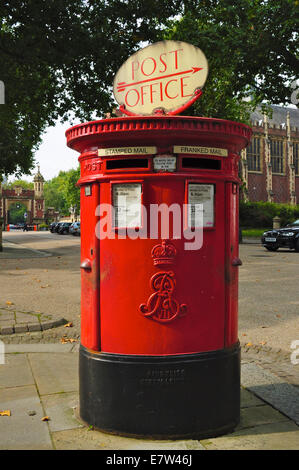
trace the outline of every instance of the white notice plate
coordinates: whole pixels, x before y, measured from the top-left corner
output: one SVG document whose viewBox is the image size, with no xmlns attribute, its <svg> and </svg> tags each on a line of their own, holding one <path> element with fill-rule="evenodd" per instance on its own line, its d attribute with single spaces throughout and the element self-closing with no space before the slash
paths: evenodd
<svg viewBox="0 0 299 470">
<path fill-rule="evenodd" d="M 189 183 L 188 188 L 188 227 L 214 227 L 214 184 Z"/>
<path fill-rule="evenodd" d="M 142 185 L 138 183 L 126 183 L 122 184 L 113 184 L 113 204 L 115 212 L 114 222 L 114 226 L 119 228 L 134 227 L 141 227 L 141 203 Z"/>
<path fill-rule="evenodd" d="M 266 237 L 265 240 L 267 242 L 276 242 L 276 238 L 272 238 Z"/>
<path fill-rule="evenodd" d="M 176 157 L 172 155 L 158 155 L 160 156 L 155 156 L 153 159 L 153 163 L 154 171 L 167 172 L 174 172 L 176 169 Z"/>
</svg>

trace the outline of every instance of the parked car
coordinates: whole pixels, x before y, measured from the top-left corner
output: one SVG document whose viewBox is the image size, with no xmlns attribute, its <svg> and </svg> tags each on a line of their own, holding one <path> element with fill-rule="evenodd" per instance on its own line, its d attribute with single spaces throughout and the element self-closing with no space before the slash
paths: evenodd
<svg viewBox="0 0 299 470">
<path fill-rule="evenodd" d="M 62 234 L 69 233 L 69 227 L 71 226 L 71 222 L 64 222 L 63 224 L 62 222 L 57 231 L 58 234 Z"/>
<path fill-rule="evenodd" d="M 53 230 L 53 233 L 58 233 L 58 232 L 60 228 L 63 223 L 64 222 L 58 222 L 55 226 Z"/>
<path fill-rule="evenodd" d="M 75 235 L 79 235 L 80 237 L 80 222 L 75 222 L 73 223 L 72 223 L 69 229 L 69 233 L 75 236 Z"/>
<path fill-rule="evenodd" d="M 299 219 L 283 228 L 279 229 L 275 229 L 264 232 L 261 239 L 263 245 L 267 250 L 272 251 L 276 251 L 280 248 L 286 248 L 293 249 L 297 252 L 299 252 Z"/>
<path fill-rule="evenodd" d="M 49 230 L 52 234 L 55 230 L 56 225 L 57 227 L 58 222 L 54 222 L 50 224 L 49 226 Z"/>
</svg>

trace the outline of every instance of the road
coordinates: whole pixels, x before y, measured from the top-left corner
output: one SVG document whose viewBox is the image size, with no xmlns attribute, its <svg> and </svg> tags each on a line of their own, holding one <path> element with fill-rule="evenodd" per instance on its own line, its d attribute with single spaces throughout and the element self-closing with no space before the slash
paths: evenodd
<svg viewBox="0 0 299 470">
<path fill-rule="evenodd" d="M 13 302 L 13 308 L 22 312 L 32 312 L 48 314 L 58 318 L 65 318 L 74 324 L 71 335 L 79 335 L 80 329 L 80 238 L 69 235 L 60 235 L 47 232 L 26 232 L 12 231 L 3 233 L 4 250 L 0 255 L 0 280 L 1 286 L 0 307 L 7 308 L 7 302 Z M 66 329 L 62 327 L 46 332 L 49 337 L 56 330 L 56 334 L 62 336 Z M 10 255 L 9 259 L 4 257 Z"/>
<path fill-rule="evenodd" d="M 240 244 L 240 254 L 243 264 L 239 269 L 239 337 L 242 342 L 265 345 L 288 352 L 293 341 L 299 339 L 299 254 L 288 250 L 280 250 L 274 253 L 268 252 L 259 244 Z M 46 311 L 62 315 L 74 323 L 75 329 L 79 334 L 80 296 L 80 238 L 69 235 L 60 235 L 47 232 L 12 232 L 3 233 L 3 240 L 33 250 L 39 250 L 48 256 L 34 258 L 4 259 L 5 250 L 0 258 L 0 272 L 1 290 L 0 307 L 5 306 L 7 300 L 14 302 L 15 308 L 28 311 Z"/>
</svg>

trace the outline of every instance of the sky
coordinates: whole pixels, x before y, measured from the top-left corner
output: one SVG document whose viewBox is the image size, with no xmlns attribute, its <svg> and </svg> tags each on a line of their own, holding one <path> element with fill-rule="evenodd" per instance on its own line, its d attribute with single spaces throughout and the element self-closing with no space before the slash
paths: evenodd
<svg viewBox="0 0 299 470">
<path fill-rule="evenodd" d="M 47 129 L 42 138 L 42 142 L 35 154 L 35 158 L 37 165 L 40 165 L 40 171 L 45 180 L 49 180 L 58 175 L 59 171 L 63 170 L 66 171 L 73 168 L 77 168 L 79 153 L 67 147 L 66 142 L 65 131 L 72 125 L 67 123 L 62 124 L 58 122 L 56 125 Z M 22 178 L 32 182 L 34 173 L 36 173 L 37 168 L 32 171 L 32 176 L 27 175 L 23 175 Z"/>
</svg>

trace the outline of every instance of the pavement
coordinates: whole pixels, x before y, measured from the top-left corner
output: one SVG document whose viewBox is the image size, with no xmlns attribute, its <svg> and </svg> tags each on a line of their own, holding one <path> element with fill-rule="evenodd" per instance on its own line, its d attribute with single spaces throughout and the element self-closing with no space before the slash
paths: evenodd
<svg viewBox="0 0 299 470">
<path fill-rule="evenodd" d="M 76 297 L 72 301 L 78 310 L 78 294 L 70 284 L 79 282 L 77 264 L 79 257 L 79 240 L 65 237 L 54 243 L 51 237 L 39 238 L 39 244 L 28 237 L 28 244 L 17 243 L 17 236 L 13 240 L 18 247 L 11 246 L 11 239 L 4 242 L 11 252 L 5 249 L 0 260 L 3 282 L 11 274 L 16 274 L 17 289 L 7 283 L 1 293 L 0 314 L 15 318 L 14 328 L 21 323 L 17 318 L 21 313 L 25 315 L 31 305 L 31 314 L 40 311 L 38 320 L 41 326 L 47 315 L 52 315 L 50 321 L 61 318 L 70 323 L 43 330 L 18 333 L 0 335 L 0 449 L 68 450 L 137 451 L 178 451 L 190 455 L 198 450 L 299 450 L 299 346 L 297 301 L 295 288 L 298 283 L 298 259 L 286 252 L 279 258 L 275 254 L 261 252 L 254 244 L 241 248 L 245 272 L 240 271 L 240 337 L 242 348 L 241 377 L 241 422 L 233 433 L 201 440 L 156 440 L 136 439 L 107 434 L 91 428 L 82 423 L 78 416 L 78 353 L 80 341 L 78 314 L 62 305 L 60 296 L 70 292 Z M 252 325 L 247 323 L 254 302 L 260 291 L 265 291 L 265 286 L 254 280 L 268 269 L 272 272 L 272 281 L 268 284 L 273 290 L 273 306 L 277 307 L 280 313 L 270 316 L 265 307 L 258 312 L 261 318 L 258 322 L 254 315 Z M 31 282 L 34 276 L 42 282 L 54 284 L 52 293 L 50 289 L 40 289 L 38 281 Z M 276 285 L 281 287 L 285 282 L 291 284 L 284 300 L 282 292 L 276 292 Z M 298 340 L 297 349 L 290 349 L 290 339 Z M 27 287 L 29 296 L 15 295 Z M 58 300 L 53 309 L 53 292 L 57 293 Z M 32 322 L 26 317 L 27 325 L 37 321 L 33 314 Z M 284 310 L 279 310 L 280 302 L 284 302 Z M 279 332 L 282 339 L 277 343 Z M 67 273 L 72 280 L 65 278 Z"/>
<path fill-rule="evenodd" d="M 0 367 L 0 449 L 13 450 L 80 450 L 132 451 L 149 450 L 157 450 L 161 451 L 176 450 L 185 452 L 199 450 L 299 450 L 299 389 L 283 380 L 249 360 L 242 360 L 241 399 L 241 422 L 234 432 L 222 436 L 200 440 L 191 439 L 185 440 L 152 440 L 129 438 L 108 434 L 92 429 L 81 423 L 78 414 L 78 344 L 29 344 L 5 345 L 4 363 Z M 9 411 L 11 416 L 1 416 L 2 411 Z"/>
</svg>

